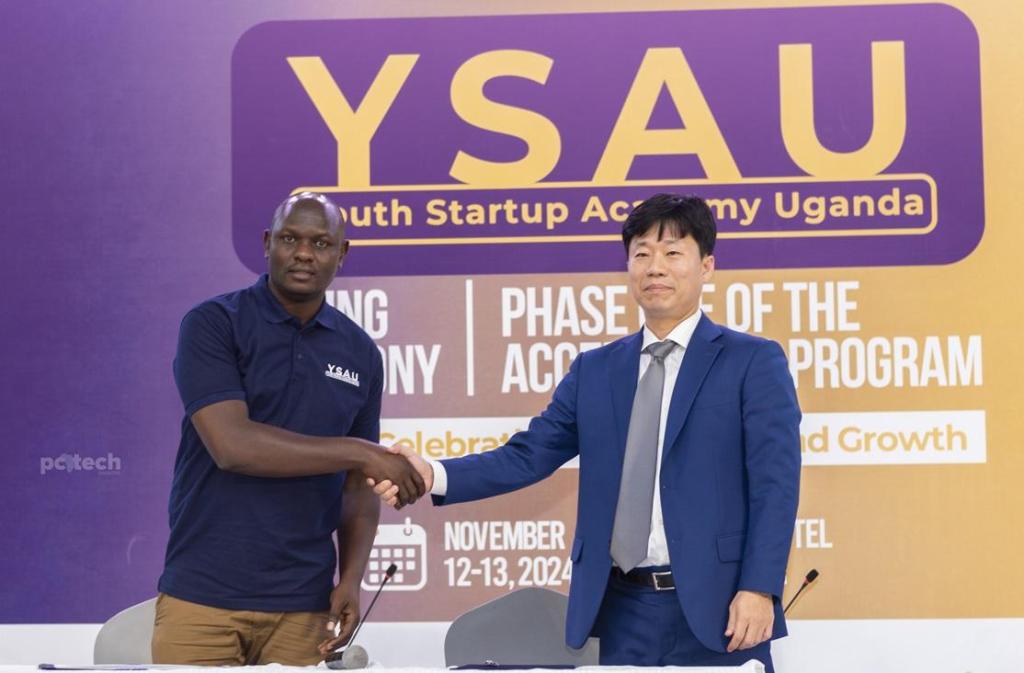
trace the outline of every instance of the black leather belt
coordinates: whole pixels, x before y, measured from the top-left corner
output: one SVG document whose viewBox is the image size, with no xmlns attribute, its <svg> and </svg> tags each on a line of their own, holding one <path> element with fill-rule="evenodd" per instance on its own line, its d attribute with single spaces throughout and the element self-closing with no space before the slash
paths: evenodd
<svg viewBox="0 0 1024 673">
<path fill-rule="evenodd" d="M 635 569 L 625 574 L 619 567 L 612 567 L 612 574 L 613 576 L 628 583 L 639 585 L 654 589 L 660 591 L 671 590 L 675 589 L 675 583 L 671 571 L 653 572 L 640 569 Z"/>
</svg>

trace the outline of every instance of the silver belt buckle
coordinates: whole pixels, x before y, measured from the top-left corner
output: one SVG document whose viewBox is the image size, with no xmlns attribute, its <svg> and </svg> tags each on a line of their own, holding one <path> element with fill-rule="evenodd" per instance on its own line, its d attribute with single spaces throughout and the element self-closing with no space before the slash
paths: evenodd
<svg viewBox="0 0 1024 673">
<path fill-rule="evenodd" d="M 671 590 L 675 588 L 674 583 L 670 585 L 662 586 L 661 578 L 666 578 L 671 579 L 672 574 L 671 571 L 664 571 L 662 572 L 657 572 L 651 573 L 655 590 L 660 591 Z"/>
</svg>

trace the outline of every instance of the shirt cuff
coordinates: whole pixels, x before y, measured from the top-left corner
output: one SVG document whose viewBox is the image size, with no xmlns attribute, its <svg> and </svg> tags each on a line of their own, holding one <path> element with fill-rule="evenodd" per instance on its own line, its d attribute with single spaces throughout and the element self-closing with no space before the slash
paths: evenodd
<svg viewBox="0 0 1024 673">
<path fill-rule="evenodd" d="M 427 461 L 430 465 L 433 471 L 433 483 L 430 494 L 434 496 L 444 497 L 447 493 L 447 475 L 444 465 L 439 461 L 427 458 Z"/>
</svg>

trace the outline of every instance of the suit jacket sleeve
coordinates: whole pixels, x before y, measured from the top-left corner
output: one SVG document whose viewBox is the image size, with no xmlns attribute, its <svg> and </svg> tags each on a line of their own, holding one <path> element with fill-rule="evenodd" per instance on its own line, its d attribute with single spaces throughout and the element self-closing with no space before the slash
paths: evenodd
<svg viewBox="0 0 1024 673">
<path fill-rule="evenodd" d="M 577 388 L 583 357 L 582 353 L 573 362 L 568 373 L 558 385 L 548 406 L 542 413 L 531 420 L 527 430 L 515 433 L 506 444 L 492 451 L 442 461 L 447 474 L 448 485 L 446 496 L 433 496 L 434 504 L 452 504 L 495 496 L 528 486 L 548 476 L 578 453 L 577 414 Z"/>
<path fill-rule="evenodd" d="M 749 507 L 746 543 L 742 562 L 739 589 L 772 594 L 781 598 L 797 510 L 801 461 L 799 431 L 801 415 L 794 386 L 783 350 L 777 343 L 768 341 L 758 347 L 747 370 L 742 387 L 742 418 Z"/>
</svg>

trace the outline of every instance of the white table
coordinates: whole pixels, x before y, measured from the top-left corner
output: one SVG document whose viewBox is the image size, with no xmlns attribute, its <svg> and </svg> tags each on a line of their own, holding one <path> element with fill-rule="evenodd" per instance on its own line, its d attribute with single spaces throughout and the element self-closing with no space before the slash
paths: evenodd
<svg viewBox="0 0 1024 673">
<path fill-rule="evenodd" d="M 83 665 L 82 669 L 75 669 L 69 665 L 62 665 L 57 668 L 62 671 L 81 670 L 156 670 L 161 671 L 168 670 L 177 673 L 210 673 L 213 669 L 219 673 L 288 673 L 300 671 L 308 672 L 328 669 L 322 664 L 317 667 L 300 667 L 275 665 L 234 667 L 188 667 L 157 665 L 150 665 L 133 667 L 112 665 L 103 667 Z M 732 667 L 632 667 L 625 666 L 607 667 L 581 667 L 574 670 L 580 673 L 764 673 L 764 666 L 754 659 L 740 666 Z M 371 670 L 375 673 L 451 673 L 449 669 L 404 667 L 400 668 L 388 668 L 371 663 L 367 670 Z M 34 666 L 0 664 L 0 673 L 40 673 L 40 669 Z M 552 673 L 552 669 L 520 669 L 515 673 Z"/>
</svg>

